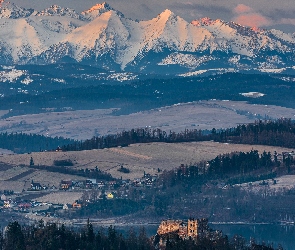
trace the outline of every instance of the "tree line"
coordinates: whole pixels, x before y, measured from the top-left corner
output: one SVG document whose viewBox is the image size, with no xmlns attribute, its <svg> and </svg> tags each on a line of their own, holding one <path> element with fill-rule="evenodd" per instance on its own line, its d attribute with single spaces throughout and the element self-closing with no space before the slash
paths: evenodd
<svg viewBox="0 0 295 250">
<path fill-rule="evenodd" d="M 64 137 L 54 137 L 54 138 L 36 134 L 14 133 L 10 133 L 4 132 L 6 133 L 0 133 L 0 148 L 4 148 L 16 152 L 14 153 L 19 153 L 36 152 L 48 150 L 54 150 L 60 146 L 60 145 L 71 144 L 75 142 L 75 140 L 63 138 Z"/>
<path fill-rule="evenodd" d="M 276 177 L 276 168 L 280 166 L 280 162 L 273 158 L 270 152 L 264 152 L 260 155 L 257 150 L 252 150 L 249 152 L 234 152 L 217 156 L 213 159 L 208 161 L 202 161 L 192 165 L 182 165 L 173 170 L 163 172 L 158 181 L 166 187 L 177 185 L 183 182 L 187 183 L 192 182 L 195 184 L 198 183 L 201 185 L 210 180 L 214 180 L 221 179 L 231 184 L 254 181 L 272 178 Z M 289 172 L 289 166 L 294 165 L 294 159 L 289 157 L 290 161 L 285 161 L 282 166 L 285 172 Z"/>
<path fill-rule="evenodd" d="M 235 128 L 228 129 L 217 132 L 213 130 L 211 136 L 214 140 L 222 142 L 228 141 L 233 143 L 250 144 L 255 144 L 275 146 L 294 148 L 295 146 L 295 122 L 290 119 L 282 118 L 274 121 L 266 120 L 258 120 L 253 123 L 239 125 Z"/>
<path fill-rule="evenodd" d="M 172 131 L 167 132 L 160 129 L 144 128 L 133 129 L 115 134 L 100 136 L 95 136 L 84 141 L 80 141 L 58 137 L 53 138 L 35 134 L 13 133 L 0 133 L 0 148 L 8 149 L 17 153 L 45 151 L 46 150 L 54 150 L 60 146 L 63 151 L 74 151 L 98 149 L 108 148 L 121 146 L 122 147 L 128 146 L 129 144 L 140 143 L 163 142 L 170 143 L 200 141 L 208 141 L 212 140 L 220 142 L 225 142 L 247 144 L 257 144 L 295 148 L 295 122 L 290 119 L 279 119 L 274 121 L 268 120 L 259 120 L 254 123 L 239 125 L 235 128 L 221 129 L 218 130 L 214 128 L 210 131 L 206 130 L 190 129 L 177 133 Z"/>
<path fill-rule="evenodd" d="M 3 250 L 54 250 L 58 249 L 63 250 L 74 250 L 78 249 L 93 250 L 112 250 L 116 249 L 121 250 L 151 250 L 158 249 L 159 235 L 151 238 L 148 237 L 144 228 L 141 228 L 138 233 L 131 229 L 126 235 L 119 233 L 112 225 L 107 229 L 100 228 L 99 230 L 95 230 L 92 224 L 88 221 L 85 227 L 76 229 L 70 229 L 63 224 L 59 225 L 55 223 L 49 223 L 45 224 L 41 219 L 39 222 L 33 225 L 26 225 L 22 226 L 16 221 L 9 223 L 5 231 L 0 236 L 0 249 Z M 231 250 L 235 249 L 246 250 L 274 250 L 272 246 L 261 245 L 251 242 L 249 246 L 241 236 L 234 236 L 230 241 L 226 235 L 216 239 L 209 238 L 210 236 L 195 240 L 190 239 L 180 239 L 177 235 L 169 234 L 164 239 L 166 247 L 160 249 L 174 250 L 172 249 L 201 250 L 205 249 L 226 250 Z M 284 249 L 279 246 L 278 250 Z"/>
<path fill-rule="evenodd" d="M 55 172 L 64 174 L 75 175 L 84 177 L 92 179 L 96 179 L 110 181 L 115 179 L 108 173 L 101 170 L 96 166 L 96 167 L 91 169 L 87 168 L 83 169 L 84 168 L 78 169 L 77 169 L 69 167 L 63 165 L 59 166 L 50 166 L 38 165 L 30 164 L 30 168 L 44 170 L 44 169 L 50 172 Z"/>
<path fill-rule="evenodd" d="M 208 130 L 186 129 L 185 131 L 177 133 L 172 131 L 167 132 L 160 129 L 144 128 L 132 129 L 129 131 L 124 131 L 116 134 L 103 136 L 98 136 L 82 141 L 76 141 L 72 144 L 68 144 L 61 147 L 66 151 L 73 151 L 99 149 L 122 146 L 120 147 L 128 146 L 129 144 L 140 143 L 163 142 L 170 143 L 200 141 L 208 141 L 212 140 L 220 142 L 227 142 L 245 144 L 257 144 L 295 148 L 295 122 L 290 119 L 279 119 L 274 121 L 268 120 L 261 120 L 245 125 L 239 125 L 234 128 L 216 130 L 214 127 L 208 134 Z"/>
</svg>

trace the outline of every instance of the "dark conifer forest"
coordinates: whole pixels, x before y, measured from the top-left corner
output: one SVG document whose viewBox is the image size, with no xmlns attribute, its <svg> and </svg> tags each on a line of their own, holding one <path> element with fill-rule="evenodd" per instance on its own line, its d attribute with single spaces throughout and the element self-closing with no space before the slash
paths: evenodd
<svg viewBox="0 0 295 250">
<path fill-rule="evenodd" d="M 15 152 L 16 153 L 21 153 L 36 152 L 48 150 L 54 150 L 61 146 L 65 144 L 72 143 L 76 142 L 75 141 L 70 139 L 66 139 L 62 137 L 56 137 L 54 138 L 41 135 L 34 134 L 14 133 L 10 133 L 4 132 L 6 133 L 0 133 L 0 148 L 2 148 L 10 150 Z"/>
<path fill-rule="evenodd" d="M 79 249 L 96 250 L 150 250 L 159 249 L 159 236 L 149 238 L 146 233 L 144 228 L 141 228 L 138 233 L 131 229 L 124 235 L 111 226 L 106 229 L 102 228 L 98 229 L 94 229 L 93 225 L 88 221 L 87 225 L 81 229 L 71 229 L 62 224 L 45 224 L 41 219 L 37 224 L 31 225 L 20 225 L 17 221 L 11 222 L 0 236 L 0 250 L 55 250 L 75 250 Z M 176 234 L 165 235 L 165 247 L 160 249 L 172 250 L 204 250 L 208 249 L 221 250 L 274 250 L 273 246 L 262 245 L 258 244 L 254 241 L 247 245 L 245 239 L 240 236 L 236 235 L 230 239 L 225 235 L 221 234 L 219 238 L 212 239 L 208 236 L 201 237 L 193 240 L 192 238 L 184 239 L 179 238 Z M 279 246 L 278 250 L 284 249 Z"/>
<path fill-rule="evenodd" d="M 289 75 L 279 77 L 275 75 L 257 74 L 225 73 L 227 74 L 214 75 L 202 77 L 181 77 L 165 79 L 155 76 L 155 78 L 130 81 L 120 84 L 109 84 L 105 81 L 100 81 L 96 79 L 79 79 L 71 77 L 65 79 L 69 84 L 54 83 L 51 79 L 40 86 L 37 81 L 25 86 L 27 93 L 18 93 L 18 88 L 23 89 L 24 85 L 20 84 L 11 91 L 11 84 L 1 84 L 0 91 L 5 95 L 0 100 L 0 107 L 4 110 L 11 110 L 2 118 L 18 115 L 37 113 L 43 113 L 45 108 L 54 107 L 56 111 L 63 111 L 63 107 L 70 107 L 74 110 L 82 110 L 113 108 L 121 107 L 115 114 L 128 114 L 140 111 L 172 105 L 178 103 L 183 103 L 202 100 L 217 99 L 223 100 L 244 101 L 251 103 L 273 105 L 294 108 L 294 98 L 295 88 Z M 242 96 L 240 93 L 246 93 L 252 91 L 259 92 L 265 94 L 263 97 L 253 99 Z M 55 71 L 54 75 L 60 74 Z"/>
<path fill-rule="evenodd" d="M 242 125 L 240 125 L 234 128 L 224 129 L 213 129 L 209 132 L 195 129 L 191 130 L 186 130 L 179 133 L 162 131 L 161 129 L 153 129 L 147 128 L 137 129 L 133 129 L 129 131 L 124 131 L 115 135 L 110 135 L 98 137 L 94 137 L 90 139 L 72 144 L 65 145 L 61 148 L 67 151 L 86 150 L 106 148 L 121 146 L 127 146 L 134 143 L 167 142 L 166 143 L 188 142 L 197 141 L 208 141 L 213 140 L 219 142 L 225 142 L 245 144 L 256 144 L 273 146 L 290 147 L 290 148 L 295 147 L 295 122 L 289 119 L 279 119 L 275 121 L 263 120 L 259 120 L 254 123 Z"/>
<path fill-rule="evenodd" d="M 60 147 L 65 151 L 72 151 L 87 150 L 107 148 L 122 146 L 128 146 L 129 144 L 140 143 L 163 142 L 170 143 L 214 140 L 218 142 L 223 142 L 244 144 L 263 145 L 275 146 L 295 148 L 295 122 L 290 119 L 279 119 L 274 121 L 268 120 L 258 120 L 254 123 L 239 125 L 235 128 L 221 129 L 213 129 L 210 131 L 204 131 L 195 129 L 191 130 L 188 129 L 182 132 L 178 133 L 171 131 L 167 132 L 160 129 L 142 128 L 133 129 L 129 131 L 124 131 L 113 135 L 99 136 L 83 141 L 79 141 L 57 137 L 53 138 L 40 135 L 32 134 L 28 135 L 23 133 L 0 133 L 0 148 L 8 149 L 18 153 L 46 151 L 47 150 L 54 150 Z"/>
</svg>

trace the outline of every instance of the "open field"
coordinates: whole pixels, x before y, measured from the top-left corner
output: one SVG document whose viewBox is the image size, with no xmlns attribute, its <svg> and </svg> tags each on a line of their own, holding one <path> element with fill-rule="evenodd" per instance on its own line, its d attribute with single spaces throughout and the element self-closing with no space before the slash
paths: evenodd
<svg viewBox="0 0 295 250">
<path fill-rule="evenodd" d="M 271 179 L 265 180 L 265 183 L 267 183 L 267 185 L 261 185 L 261 181 L 252 182 L 248 183 L 244 183 L 236 186 L 239 186 L 246 190 L 251 191 L 257 193 L 280 192 L 279 193 L 285 192 L 288 190 L 293 189 L 294 191 L 295 185 L 295 175 L 285 175 L 275 178 L 276 182 L 276 183 Z"/>
<path fill-rule="evenodd" d="M 0 156 L 0 162 L 9 164 L 15 167 L 1 172 L 2 176 L 2 181 L 7 180 L 28 170 L 26 167 L 16 167 L 22 165 L 29 165 L 31 156 L 33 157 L 35 165 L 45 165 L 49 166 L 53 165 L 54 160 L 65 160 L 70 159 L 75 165 L 71 168 L 82 169 L 93 169 L 96 165 L 101 170 L 105 171 L 117 178 L 130 179 L 142 177 L 144 172 L 152 174 L 156 174 L 158 169 L 165 170 L 169 170 L 179 166 L 181 164 L 186 164 L 195 163 L 204 160 L 210 160 L 214 158 L 218 155 L 238 151 L 242 151 L 247 152 L 253 149 L 257 150 L 261 153 L 264 151 L 273 153 L 275 151 L 279 152 L 295 150 L 270 146 L 234 144 L 210 142 L 193 142 L 189 143 L 157 143 L 135 144 L 122 148 L 120 147 L 116 148 L 71 152 L 42 152 L 27 154 L 4 155 Z M 64 175 L 56 173 L 49 173 L 45 171 L 36 171 L 28 175 L 22 179 L 18 179 L 18 181 L 28 181 L 32 180 L 56 185 L 63 179 L 76 178 L 78 177 Z M 128 174 L 119 172 L 118 169 L 122 165 L 131 170 Z"/>
<path fill-rule="evenodd" d="M 82 195 L 82 192 L 74 192 L 56 191 L 58 192 L 53 192 L 46 194 L 43 196 L 33 199 L 34 200 L 40 202 L 44 202 L 58 204 L 71 204 L 76 200 L 80 199 Z"/>
<path fill-rule="evenodd" d="M 145 127 L 160 128 L 166 131 L 171 131 L 179 132 L 188 129 L 205 129 L 234 127 L 238 124 L 242 124 L 252 122 L 258 119 L 270 118 L 275 119 L 283 117 L 288 118 L 294 118 L 295 114 L 295 109 L 269 105 L 259 105 L 249 104 L 245 102 L 231 101 L 210 100 L 178 104 L 142 112 L 134 113 L 128 115 L 114 116 L 112 113 L 114 109 L 83 110 L 59 112 L 49 112 L 45 113 L 10 117 L 6 119 L 0 119 L 0 132 L 17 132 L 41 134 L 52 137 L 59 136 L 82 140 L 91 138 L 94 136 L 110 134 L 115 134 L 124 130 L 129 130 L 133 128 L 141 128 Z"/>
<path fill-rule="evenodd" d="M 8 113 L 10 111 L 6 110 L 0 110 L 0 117 Z"/>
<path fill-rule="evenodd" d="M 253 149 L 257 150 L 261 153 L 264 151 L 276 152 L 290 151 L 295 150 L 285 148 L 257 145 L 249 145 L 221 143 L 209 142 L 173 143 L 157 143 L 135 144 L 125 147 L 73 152 L 43 152 L 27 154 L 0 155 L 0 190 L 13 190 L 16 192 L 21 192 L 29 188 L 32 180 L 41 184 L 49 187 L 48 191 L 23 193 L 20 195 L 31 195 L 38 196 L 34 200 L 42 202 L 65 204 L 66 203 L 72 203 L 83 195 L 81 191 L 66 192 L 55 190 L 49 190 L 53 186 L 58 188 L 61 180 L 82 180 L 86 178 L 76 176 L 50 172 L 43 170 L 34 170 L 28 167 L 32 156 L 36 165 L 53 165 L 53 160 L 60 160 L 71 159 L 74 164 L 73 168 L 79 169 L 84 168 L 92 169 L 96 166 L 100 169 L 109 173 L 116 178 L 131 179 L 142 177 L 144 172 L 152 174 L 157 174 L 158 167 L 162 170 L 170 170 L 182 164 L 188 164 L 198 162 L 202 160 L 210 160 L 220 154 L 229 153 L 235 151 L 249 151 Z M 295 186 L 295 180 L 294 176 L 284 176 L 277 178 L 277 184 L 273 185 L 269 181 L 271 189 L 282 190 L 283 188 L 289 189 Z M 265 188 L 258 183 L 253 183 L 250 187 L 249 184 L 242 184 L 244 188 L 259 192 Z M 116 170 L 122 165 L 130 169 L 130 173 L 126 174 Z"/>
<path fill-rule="evenodd" d="M 30 186 L 32 180 L 50 188 L 54 186 L 59 189 L 60 180 L 73 180 L 77 179 L 84 180 L 85 178 L 76 176 L 57 173 L 51 172 L 44 170 L 34 170 L 24 166 L 11 165 L 11 167 L 4 169 L 0 173 L 1 177 L 0 178 L 0 190 L 13 190 L 16 192 L 22 192 L 22 190 L 27 190 Z"/>
<path fill-rule="evenodd" d="M 5 154 L 13 154 L 14 152 L 10 150 L 0 148 L 0 155 Z"/>
</svg>

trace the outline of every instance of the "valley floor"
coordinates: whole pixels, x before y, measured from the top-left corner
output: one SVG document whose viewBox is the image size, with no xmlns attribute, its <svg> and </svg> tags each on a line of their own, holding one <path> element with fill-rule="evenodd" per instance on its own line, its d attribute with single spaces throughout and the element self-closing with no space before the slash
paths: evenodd
<svg viewBox="0 0 295 250">
<path fill-rule="evenodd" d="M 37 134 L 41 134 L 52 137 L 59 136 L 81 140 L 89 139 L 95 136 L 110 134 L 115 134 L 122 131 L 127 131 L 134 128 L 143 128 L 148 127 L 155 128 L 159 128 L 164 131 L 168 131 L 180 132 L 186 129 L 197 129 L 205 130 L 234 127 L 238 125 L 253 122 L 258 119 L 277 119 L 283 117 L 295 117 L 295 109 L 271 105 L 257 105 L 239 101 L 231 101 L 211 100 L 209 101 L 200 101 L 188 103 L 177 104 L 147 111 L 117 116 L 112 113 L 115 109 L 82 110 L 59 112 L 50 112 L 28 115 L 15 116 L 4 119 L 0 119 L 0 132 L 19 132 Z"/>
</svg>

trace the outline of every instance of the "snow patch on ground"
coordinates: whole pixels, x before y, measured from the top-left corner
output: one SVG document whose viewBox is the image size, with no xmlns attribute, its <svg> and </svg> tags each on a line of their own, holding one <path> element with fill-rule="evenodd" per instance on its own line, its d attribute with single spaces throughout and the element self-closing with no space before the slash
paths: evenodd
<svg viewBox="0 0 295 250">
<path fill-rule="evenodd" d="M 186 77 L 199 75 L 207 72 L 209 70 L 197 70 L 197 71 L 185 73 L 186 74 L 179 74 L 179 76 L 181 76 Z"/>
<path fill-rule="evenodd" d="M 285 68 L 275 69 L 269 68 L 271 69 L 259 69 L 259 71 L 266 73 L 281 73 L 285 70 L 287 69 Z"/>
<path fill-rule="evenodd" d="M 281 77 L 280 79 L 287 82 L 295 82 L 295 77 Z"/>
<path fill-rule="evenodd" d="M 28 85 L 32 82 L 34 81 L 28 77 L 25 78 L 25 79 L 20 82 L 26 85 Z"/>
<path fill-rule="evenodd" d="M 134 80 L 137 79 L 137 76 L 132 74 L 133 73 L 129 73 L 128 72 L 124 73 L 116 73 L 112 74 L 106 78 L 109 80 L 111 79 L 114 80 L 121 82 L 130 80 Z"/>
<path fill-rule="evenodd" d="M 10 66 L 2 65 L 1 67 L 5 70 L 15 69 L 14 68 L 16 67 L 14 66 Z"/>
<path fill-rule="evenodd" d="M 13 68 L 9 71 L 0 71 L 0 81 L 3 82 L 14 82 L 18 79 L 23 75 L 27 72 L 26 71 L 20 70 L 18 70 Z"/>
<path fill-rule="evenodd" d="M 250 182 L 249 183 L 237 184 L 237 185 L 246 190 L 251 191 L 255 193 L 263 193 L 266 195 L 270 192 L 274 191 L 275 192 L 283 192 L 287 190 L 295 189 L 295 175 L 283 175 L 285 176 L 278 177 L 274 179 L 270 179 L 262 181 Z"/>
<path fill-rule="evenodd" d="M 198 57 L 191 54 L 184 54 L 175 52 L 171 54 L 158 63 L 158 65 L 173 65 L 177 64 L 182 66 L 193 67 L 197 67 L 203 63 L 210 60 L 215 59 L 211 56 L 204 56 Z"/>
<path fill-rule="evenodd" d="M 66 83 L 67 82 L 63 79 L 55 78 L 51 79 L 56 82 L 62 83 Z"/>
<path fill-rule="evenodd" d="M 242 95 L 246 97 L 255 98 L 261 97 L 265 95 L 265 94 L 257 92 L 249 92 L 247 93 L 239 93 Z"/>
<path fill-rule="evenodd" d="M 199 75 L 210 71 L 214 71 L 218 73 L 222 73 L 233 72 L 237 71 L 233 68 L 216 68 L 216 69 L 200 70 L 195 71 L 182 74 L 180 74 L 177 76 L 187 77 Z"/>
</svg>

